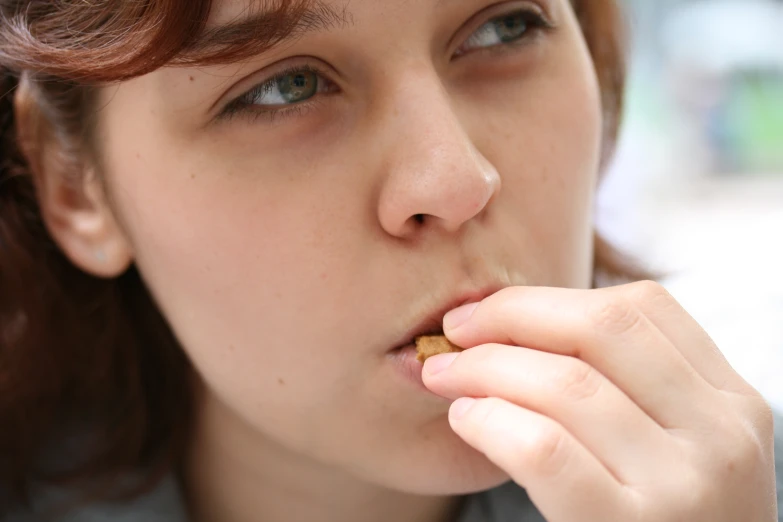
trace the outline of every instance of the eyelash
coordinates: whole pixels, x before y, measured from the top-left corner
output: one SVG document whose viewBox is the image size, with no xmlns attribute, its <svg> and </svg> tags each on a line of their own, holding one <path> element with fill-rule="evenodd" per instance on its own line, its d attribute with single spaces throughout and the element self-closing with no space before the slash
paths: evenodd
<svg viewBox="0 0 783 522">
<path fill-rule="evenodd" d="M 521 16 L 528 25 L 525 35 L 516 40 L 480 49 L 455 54 L 455 60 L 464 56 L 481 53 L 495 53 L 499 51 L 505 51 L 509 49 L 517 49 L 522 46 L 529 44 L 532 39 L 544 32 L 557 28 L 538 8 L 526 7 L 492 17 L 476 29 L 476 31 L 488 23 L 505 18 L 516 16 Z"/>
<path fill-rule="evenodd" d="M 268 94 L 274 87 L 277 82 L 290 75 L 306 72 L 317 75 L 319 82 L 323 81 L 330 85 L 334 85 L 319 68 L 309 65 L 289 67 L 277 73 L 272 77 L 257 85 L 228 104 L 219 115 L 220 120 L 230 120 L 238 116 L 246 116 L 255 121 L 260 118 L 267 118 L 269 122 L 290 116 L 299 116 L 311 110 L 322 98 L 323 94 L 319 94 L 308 100 L 303 102 L 280 106 L 274 109 L 257 109 L 258 105 L 254 104 L 252 100 L 264 94 Z"/>
<path fill-rule="evenodd" d="M 218 116 L 218 120 L 231 120 L 237 117 L 248 117 L 252 123 L 262 118 L 270 123 L 291 117 L 302 116 L 318 106 L 322 101 L 324 93 L 320 93 L 303 102 L 280 106 L 274 109 L 261 109 L 251 101 L 259 96 L 270 92 L 277 82 L 290 75 L 305 72 L 317 75 L 319 82 L 326 82 L 328 86 L 335 86 L 320 69 L 311 65 L 303 65 L 286 68 L 243 94 L 229 103 Z M 521 15 L 529 25 L 528 30 L 520 39 L 481 49 L 455 54 L 455 59 L 475 53 L 486 52 L 496 52 L 500 48 L 506 51 L 509 47 L 516 48 L 526 43 L 540 32 L 550 30 L 555 27 L 539 10 L 531 8 L 523 8 L 488 19 L 482 26 L 504 17 L 517 16 Z"/>
</svg>

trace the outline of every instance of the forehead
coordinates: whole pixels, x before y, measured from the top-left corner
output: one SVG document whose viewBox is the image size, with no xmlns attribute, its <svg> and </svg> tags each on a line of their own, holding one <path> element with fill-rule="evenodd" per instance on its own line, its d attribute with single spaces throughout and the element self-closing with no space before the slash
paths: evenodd
<svg viewBox="0 0 783 522">
<path fill-rule="evenodd" d="M 296 11 L 300 9 L 304 12 L 312 14 L 334 14 L 347 11 L 348 4 L 362 4 L 365 0 L 305 0 L 213 0 L 208 22 L 208 27 L 221 26 L 261 15 L 281 14 L 287 11 Z M 373 0 L 384 4 L 393 3 L 399 0 Z"/>
<path fill-rule="evenodd" d="M 416 20 L 433 22 L 444 15 L 448 18 L 477 9 L 488 8 L 498 3 L 487 0 L 214 0 L 203 34 L 197 36 L 193 48 L 218 48 L 227 42 L 235 42 L 239 40 L 255 40 L 255 45 L 265 47 L 296 39 L 307 33 L 330 31 L 356 25 L 372 25 L 391 33 L 415 29 L 408 21 Z M 550 14 L 569 4 L 568 0 L 527 0 Z"/>
<path fill-rule="evenodd" d="M 219 54 L 221 49 L 240 49 L 239 54 L 243 56 L 253 49 L 267 49 L 283 42 L 296 39 L 307 33 L 328 31 L 348 25 L 351 20 L 345 0 L 214 0 L 210 5 L 210 12 L 207 22 L 200 33 L 192 38 L 185 49 L 184 55 L 198 55 L 198 50 L 215 51 Z"/>
<path fill-rule="evenodd" d="M 350 19 L 352 12 L 369 10 L 382 11 L 391 9 L 404 8 L 409 9 L 415 6 L 428 6 L 437 9 L 460 5 L 477 4 L 478 0 L 214 0 L 208 23 L 208 27 L 220 26 L 261 15 L 279 14 L 287 10 L 301 12 L 307 17 L 317 18 L 322 17 L 345 20 Z M 545 7 L 553 7 L 553 4 L 574 4 L 579 0 L 529 0 L 535 3 L 541 4 Z"/>
</svg>

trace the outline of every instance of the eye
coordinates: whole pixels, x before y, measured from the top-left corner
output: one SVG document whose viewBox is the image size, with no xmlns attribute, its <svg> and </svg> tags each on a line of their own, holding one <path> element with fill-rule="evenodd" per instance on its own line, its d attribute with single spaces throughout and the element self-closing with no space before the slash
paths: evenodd
<svg viewBox="0 0 783 522">
<path fill-rule="evenodd" d="M 456 52 L 459 55 L 480 49 L 493 47 L 520 41 L 533 35 L 536 30 L 552 26 L 540 13 L 530 9 L 526 9 L 497 17 L 490 20 L 475 31 Z"/>
<path fill-rule="evenodd" d="M 336 87 L 314 68 L 306 66 L 297 68 L 285 70 L 266 81 L 256 86 L 227 105 L 223 112 L 222 117 L 228 117 L 247 111 L 271 114 L 281 112 L 298 105 L 305 105 L 313 100 L 317 95 L 332 92 Z"/>
<path fill-rule="evenodd" d="M 316 95 L 318 91 L 320 79 L 316 73 L 311 71 L 303 70 L 281 75 L 262 85 L 260 91 L 251 93 L 253 103 L 260 105 L 284 105 L 298 103 L 306 101 Z"/>
</svg>

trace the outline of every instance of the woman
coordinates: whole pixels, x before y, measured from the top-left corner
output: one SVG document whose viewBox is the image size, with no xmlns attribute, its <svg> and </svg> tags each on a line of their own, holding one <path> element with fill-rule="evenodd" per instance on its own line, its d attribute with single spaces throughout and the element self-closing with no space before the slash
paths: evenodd
<svg viewBox="0 0 783 522">
<path fill-rule="evenodd" d="M 764 400 L 732 370 L 701 328 L 657 285 L 647 282 L 590 290 L 596 270 L 636 278 L 591 233 L 594 189 L 616 134 L 622 78 L 617 8 L 610 0 L 301 1 L 36 2 L 4 1 L 0 63 L 5 67 L 0 255 L 2 488 L 8 520 L 32 520 L 43 512 L 71 520 L 316 521 L 397 521 L 776 520 L 772 414 Z M 413 339 L 422 334 L 443 332 L 464 351 L 416 362 Z"/>
</svg>

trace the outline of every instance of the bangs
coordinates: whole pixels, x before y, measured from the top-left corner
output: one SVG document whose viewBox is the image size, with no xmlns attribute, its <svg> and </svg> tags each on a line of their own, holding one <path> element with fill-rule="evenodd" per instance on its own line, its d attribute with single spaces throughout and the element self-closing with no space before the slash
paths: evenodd
<svg viewBox="0 0 783 522">
<path fill-rule="evenodd" d="M 49 2 L 36 2 L 24 10 L 7 6 L 0 7 L 0 21 L 5 28 L 0 33 L 0 62 L 8 69 L 18 72 L 27 70 L 39 75 L 88 84 L 122 81 L 151 72 L 165 65 L 208 65 L 238 61 L 262 53 L 284 40 L 294 38 L 304 30 L 330 27 L 344 23 L 347 17 L 345 12 L 339 12 L 317 0 L 277 0 L 266 2 L 249 1 L 243 13 L 225 25 L 210 27 L 208 22 L 214 6 L 213 0 L 149 0 L 140 2 L 116 1 L 93 2 L 90 6 L 82 0 L 58 0 Z M 62 23 L 64 14 L 70 23 Z"/>
<path fill-rule="evenodd" d="M 245 10 L 226 24 L 212 27 L 208 23 L 215 7 L 215 0 L 145 0 L 141 1 L 103 0 L 88 2 L 81 0 L 53 0 L 45 2 L 22 2 L 0 3 L 0 64 L 14 72 L 29 71 L 41 76 L 87 84 L 107 83 L 127 80 L 153 71 L 166 65 L 179 66 L 214 65 L 239 61 L 262 53 L 279 44 L 311 29 L 327 29 L 349 23 L 349 16 L 345 8 L 338 10 L 320 0 L 246 0 Z M 617 42 L 609 42 L 598 49 L 600 38 L 617 38 L 617 10 L 612 0 L 570 0 L 586 34 L 594 58 L 616 60 L 616 56 L 601 56 L 616 49 Z"/>
<path fill-rule="evenodd" d="M 229 23 L 215 27 L 202 26 L 199 31 L 186 40 L 181 48 L 181 54 L 173 60 L 173 64 L 186 65 L 208 65 L 239 60 L 262 53 L 284 41 L 295 39 L 301 34 L 314 30 L 327 30 L 346 25 L 350 19 L 346 7 L 340 11 L 320 1 L 294 0 L 272 4 L 260 2 L 251 3 L 246 10 Z"/>
</svg>

